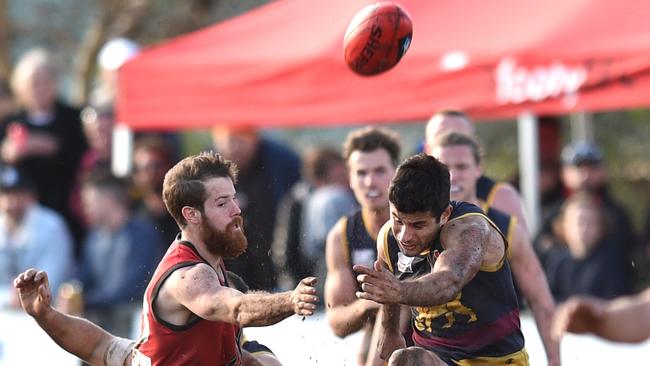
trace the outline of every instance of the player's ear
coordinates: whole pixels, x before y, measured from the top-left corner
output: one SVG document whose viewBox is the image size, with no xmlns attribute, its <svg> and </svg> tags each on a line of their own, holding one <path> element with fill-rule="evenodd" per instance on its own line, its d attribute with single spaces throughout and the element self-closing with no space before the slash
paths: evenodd
<svg viewBox="0 0 650 366">
<path fill-rule="evenodd" d="M 452 209 L 451 205 L 448 205 L 446 209 L 443 212 L 440 217 L 440 225 L 445 224 L 448 220 L 451 214 L 452 210 Z"/>
<path fill-rule="evenodd" d="M 183 216 L 188 223 L 191 223 L 196 225 L 200 224 L 201 218 L 201 212 L 197 209 L 193 207 L 188 206 L 184 206 L 181 210 L 181 212 Z"/>
</svg>

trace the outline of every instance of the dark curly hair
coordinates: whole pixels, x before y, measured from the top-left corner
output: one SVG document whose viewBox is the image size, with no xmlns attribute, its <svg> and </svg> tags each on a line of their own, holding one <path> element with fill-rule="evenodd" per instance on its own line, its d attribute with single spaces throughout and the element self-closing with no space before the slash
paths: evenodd
<svg viewBox="0 0 650 366">
<path fill-rule="evenodd" d="M 425 154 L 418 154 L 408 158 L 399 165 L 389 188 L 389 200 L 399 212 L 407 213 L 430 212 L 438 219 L 450 203 L 450 175 L 446 166 L 433 157 Z"/>
</svg>

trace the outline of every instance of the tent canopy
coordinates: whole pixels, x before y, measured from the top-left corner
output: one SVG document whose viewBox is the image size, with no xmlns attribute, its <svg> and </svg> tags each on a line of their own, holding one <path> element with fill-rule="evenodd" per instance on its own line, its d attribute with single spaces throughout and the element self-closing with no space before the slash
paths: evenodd
<svg viewBox="0 0 650 366">
<path fill-rule="evenodd" d="M 570 1 L 502 0 L 483 1 L 399 0 L 413 19 L 414 29 L 412 47 L 394 69 L 375 77 L 358 77 L 348 69 L 343 60 L 342 39 L 348 23 L 357 11 L 372 1 L 364 0 L 279 0 L 227 21 L 147 49 L 121 69 L 118 102 L 118 119 L 135 129 L 156 129 L 203 128 L 222 123 L 268 127 L 313 126 L 422 120 L 443 107 L 462 109 L 477 118 L 509 118 L 525 111 L 541 114 L 561 114 L 573 111 L 616 109 L 650 105 L 650 3 L 644 0 L 574 0 Z"/>
</svg>

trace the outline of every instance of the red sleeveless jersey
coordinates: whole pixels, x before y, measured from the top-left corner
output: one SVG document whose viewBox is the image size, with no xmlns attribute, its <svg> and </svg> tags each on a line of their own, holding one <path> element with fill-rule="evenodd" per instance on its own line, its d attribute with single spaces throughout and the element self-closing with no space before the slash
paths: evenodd
<svg viewBox="0 0 650 366">
<path fill-rule="evenodd" d="M 157 316 L 152 306 L 164 281 L 177 269 L 202 263 L 208 263 L 199 254 L 195 247 L 191 243 L 184 241 L 175 241 L 171 246 L 158 266 L 144 296 L 141 333 L 141 338 L 133 353 L 133 366 L 153 366 L 157 365 L 172 366 L 236 366 L 241 365 L 241 351 L 239 345 L 241 332 L 239 327 L 230 323 L 209 321 L 198 317 L 187 324 L 180 326 L 169 323 Z"/>
</svg>

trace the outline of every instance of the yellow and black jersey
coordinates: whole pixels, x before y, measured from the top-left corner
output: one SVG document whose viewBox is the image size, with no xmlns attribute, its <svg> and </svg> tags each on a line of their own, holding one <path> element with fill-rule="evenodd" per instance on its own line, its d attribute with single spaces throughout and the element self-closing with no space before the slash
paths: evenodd
<svg viewBox="0 0 650 366">
<path fill-rule="evenodd" d="M 450 365 L 490 365 L 495 364 L 528 365 L 527 355 L 524 350 L 524 339 L 520 329 L 519 312 L 509 264 L 505 255 L 497 265 L 489 267 L 481 267 L 478 273 L 462 289 L 453 300 L 442 305 L 429 307 L 412 307 L 413 342 L 418 345 L 434 352 Z M 445 249 L 438 236 L 434 239 L 429 248 L 417 256 L 409 257 L 402 254 L 388 223 L 380 232 L 380 236 L 384 238 L 384 256 L 389 259 L 389 266 L 395 275 L 402 280 L 417 278 L 431 272 L 436 260 Z M 500 230 L 484 213 L 479 207 L 470 203 L 451 201 L 452 211 L 447 224 L 461 218 L 474 215 L 483 217 L 503 236 Z"/>
<path fill-rule="evenodd" d="M 361 210 L 355 212 L 342 218 L 344 221 L 344 237 L 343 244 L 346 249 L 344 251 L 347 255 L 346 259 L 351 267 L 358 264 L 372 267 L 377 257 L 377 249 L 376 238 L 372 237 L 368 229 Z"/>
<path fill-rule="evenodd" d="M 508 244 L 508 254 L 510 253 L 512 240 L 514 234 L 515 228 L 517 222 L 517 218 L 508 214 L 504 213 L 504 212 L 484 204 L 482 208 L 486 215 L 496 226 L 501 232 L 505 238 Z"/>
<path fill-rule="evenodd" d="M 479 200 L 485 205 L 483 206 L 491 207 L 494 202 L 496 192 L 501 184 L 486 176 L 482 175 L 476 182 L 476 195 Z"/>
</svg>

